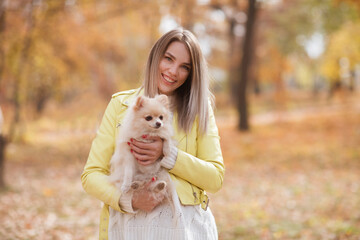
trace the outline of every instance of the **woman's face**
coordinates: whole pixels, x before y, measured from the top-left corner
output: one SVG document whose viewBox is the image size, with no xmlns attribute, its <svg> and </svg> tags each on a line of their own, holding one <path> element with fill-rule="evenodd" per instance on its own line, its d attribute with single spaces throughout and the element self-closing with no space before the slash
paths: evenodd
<svg viewBox="0 0 360 240">
<path fill-rule="evenodd" d="M 159 67 L 160 77 L 157 84 L 159 91 L 159 93 L 164 94 L 169 96 L 173 94 L 175 90 L 183 84 L 186 80 L 191 70 L 191 64 L 190 55 L 188 50 L 184 43 L 177 41 L 170 43 L 164 55 L 160 61 Z"/>
</svg>

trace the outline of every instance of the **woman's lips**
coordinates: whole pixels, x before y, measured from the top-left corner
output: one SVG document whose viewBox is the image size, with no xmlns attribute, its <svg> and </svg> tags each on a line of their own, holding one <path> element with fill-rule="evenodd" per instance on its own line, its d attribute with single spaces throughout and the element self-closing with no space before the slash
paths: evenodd
<svg viewBox="0 0 360 240">
<path fill-rule="evenodd" d="M 172 84 L 176 82 L 176 80 L 174 80 L 168 76 L 164 74 L 162 74 L 162 76 L 166 83 Z"/>
</svg>

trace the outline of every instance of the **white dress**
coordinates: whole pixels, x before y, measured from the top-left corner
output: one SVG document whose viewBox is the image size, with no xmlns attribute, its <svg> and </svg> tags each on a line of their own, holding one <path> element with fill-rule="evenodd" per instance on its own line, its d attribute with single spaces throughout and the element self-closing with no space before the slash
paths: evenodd
<svg viewBox="0 0 360 240">
<path fill-rule="evenodd" d="M 114 210 L 110 207 L 110 213 L 108 233 L 108 239 L 111 240 L 218 240 L 218 235 L 215 220 L 209 207 L 206 211 L 201 208 L 200 205 L 188 206 L 181 205 L 181 217 L 178 218 L 178 221 L 174 221 L 171 205 L 165 203 L 155 208 L 150 214 L 140 211 L 135 214 L 127 213 L 124 214 Z"/>
</svg>

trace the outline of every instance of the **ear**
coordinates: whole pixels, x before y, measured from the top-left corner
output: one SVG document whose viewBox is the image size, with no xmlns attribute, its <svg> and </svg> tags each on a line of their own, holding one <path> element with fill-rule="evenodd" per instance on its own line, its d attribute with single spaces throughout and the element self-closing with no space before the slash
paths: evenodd
<svg viewBox="0 0 360 240">
<path fill-rule="evenodd" d="M 134 106 L 134 110 L 137 111 L 143 107 L 144 105 L 144 98 L 141 96 L 139 96 L 138 98 L 137 96 L 136 103 Z"/>
<path fill-rule="evenodd" d="M 156 96 L 156 99 L 161 103 L 167 108 L 169 108 L 169 101 L 167 96 L 163 94 Z"/>
</svg>

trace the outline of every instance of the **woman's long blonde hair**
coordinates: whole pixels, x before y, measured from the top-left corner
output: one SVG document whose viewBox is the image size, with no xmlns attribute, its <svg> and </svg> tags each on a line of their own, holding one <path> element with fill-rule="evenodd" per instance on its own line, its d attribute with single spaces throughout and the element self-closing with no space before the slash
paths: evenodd
<svg viewBox="0 0 360 240">
<path fill-rule="evenodd" d="M 146 96 L 153 97 L 158 93 L 158 87 L 157 82 L 160 77 L 159 66 L 160 62 L 164 55 L 168 47 L 172 42 L 177 41 L 184 43 L 187 47 L 189 51 L 191 60 L 191 70 L 187 79 L 175 92 L 173 101 L 177 115 L 179 128 L 188 133 L 191 129 L 194 122 L 198 117 L 199 131 L 201 134 L 205 133 L 207 129 L 208 118 L 209 114 L 209 100 L 212 100 L 212 95 L 209 89 L 209 79 L 207 65 L 206 61 L 202 53 L 198 40 L 190 31 L 181 29 L 175 29 L 165 34 L 155 43 L 150 52 L 146 67 L 144 85 L 144 93 Z"/>
</svg>

